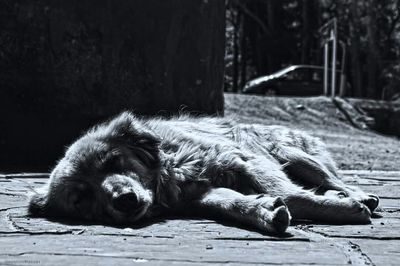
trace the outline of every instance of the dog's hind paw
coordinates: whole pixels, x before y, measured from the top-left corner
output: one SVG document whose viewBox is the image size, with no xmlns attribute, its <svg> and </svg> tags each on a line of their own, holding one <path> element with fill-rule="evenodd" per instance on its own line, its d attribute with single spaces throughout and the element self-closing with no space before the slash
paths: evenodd
<svg viewBox="0 0 400 266">
<path fill-rule="evenodd" d="M 371 213 L 378 207 L 379 203 L 379 197 L 373 194 L 365 194 L 364 192 L 360 191 L 351 191 L 350 193 L 343 191 L 329 190 L 327 191 L 326 191 L 324 195 L 328 197 L 332 197 L 341 199 L 349 197 L 367 206 Z"/>
<path fill-rule="evenodd" d="M 363 198 L 359 201 L 362 203 L 366 205 L 370 210 L 372 212 L 378 207 L 379 203 L 379 197 L 375 195 L 371 194 L 368 194 L 366 198 Z"/>
</svg>

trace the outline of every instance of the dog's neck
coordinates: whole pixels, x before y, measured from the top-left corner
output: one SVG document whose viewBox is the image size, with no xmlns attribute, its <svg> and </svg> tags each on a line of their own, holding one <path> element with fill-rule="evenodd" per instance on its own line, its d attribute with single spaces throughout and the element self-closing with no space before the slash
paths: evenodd
<svg viewBox="0 0 400 266">
<path fill-rule="evenodd" d="M 210 184 L 208 180 L 199 179 L 200 172 L 197 176 L 185 175 L 185 173 L 195 173 L 198 171 L 187 171 L 189 167 L 193 167 L 193 163 L 191 162 L 184 163 L 176 161 L 176 157 L 175 154 L 167 154 L 161 151 L 160 153 L 161 165 L 160 170 L 156 179 L 155 197 L 154 198 L 156 205 L 160 205 L 166 208 L 170 208 L 181 207 L 182 202 L 186 202 L 197 199 L 208 190 Z"/>
</svg>

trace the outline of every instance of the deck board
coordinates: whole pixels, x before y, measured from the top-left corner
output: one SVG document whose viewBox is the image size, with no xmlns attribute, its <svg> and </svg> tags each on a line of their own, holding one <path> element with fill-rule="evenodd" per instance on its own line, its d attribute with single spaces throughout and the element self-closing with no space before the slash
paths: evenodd
<svg viewBox="0 0 400 266">
<path fill-rule="evenodd" d="M 49 221 L 44 219 L 26 217 L 27 194 L 33 189 L 37 189 L 45 183 L 47 175 L 43 174 L 37 175 L 0 175 L 0 265 L 66 265 L 73 261 L 77 264 L 94 265 L 129 265 L 136 263 L 151 265 L 274 265 L 342 265 L 346 264 L 365 265 L 400 265 L 400 257 L 400 172 L 348 171 L 340 171 L 347 183 L 361 186 L 367 192 L 376 193 L 382 198 L 380 212 L 382 218 L 374 219 L 371 225 L 347 225 L 343 226 L 299 224 L 289 228 L 287 236 L 281 238 L 267 235 L 244 228 L 240 228 L 227 224 L 220 224 L 210 220 L 176 219 L 160 220 L 133 228 L 117 228 L 99 225 L 84 225 Z"/>
</svg>

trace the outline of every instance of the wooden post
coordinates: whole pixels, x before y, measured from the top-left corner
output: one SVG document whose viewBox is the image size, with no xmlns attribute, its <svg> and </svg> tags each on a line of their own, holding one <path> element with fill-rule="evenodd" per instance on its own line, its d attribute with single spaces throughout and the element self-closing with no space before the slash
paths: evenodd
<svg viewBox="0 0 400 266">
<path fill-rule="evenodd" d="M 328 63 L 329 49 L 329 45 L 328 41 L 325 41 L 324 46 L 324 81 L 323 79 L 324 85 L 324 95 L 327 96 L 328 94 Z"/>
<path fill-rule="evenodd" d="M 331 71 L 332 75 L 331 79 L 331 97 L 334 98 L 336 93 L 336 66 L 337 46 L 337 27 L 336 18 L 334 18 L 333 21 L 333 28 L 331 29 L 332 49 L 332 62 Z"/>
</svg>

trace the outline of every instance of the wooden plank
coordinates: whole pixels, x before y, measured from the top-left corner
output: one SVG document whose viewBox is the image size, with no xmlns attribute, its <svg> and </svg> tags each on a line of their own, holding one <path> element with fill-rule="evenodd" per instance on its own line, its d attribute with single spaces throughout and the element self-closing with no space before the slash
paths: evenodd
<svg viewBox="0 0 400 266">
<path fill-rule="evenodd" d="M 378 170 L 372 170 L 374 171 L 368 170 L 340 170 L 339 172 L 344 175 L 347 176 L 355 175 L 361 177 L 368 177 L 372 176 L 381 177 L 386 177 L 397 178 L 399 181 L 400 179 L 400 171 L 392 170 L 393 171 L 387 170 L 388 171 Z"/>
<path fill-rule="evenodd" d="M 4 178 L 8 179 L 15 178 L 47 178 L 49 177 L 49 173 L 14 173 L 12 174 L 0 174 L 0 178 Z"/>
<path fill-rule="evenodd" d="M 30 178 L 24 179 L 26 178 L 1 179 L 0 177 L 0 194 L 8 195 L 12 194 L 13 195 L 20 195 L 25 197 L 36 189 L 45 185 L 47 181 L 46 179 L 38 178 Z"/>
<path fill-rule="evenodd" d="M 205 263 L 214 264 L 222 263 L 226 264 L 230 263 L 247 264 L 293 264 L 297 265 L 314 264 L 337 265 L 347 263 L 348 259 L 336 248 L 328 243 L 273 241 L 249 241 L 193 239 L 191 233 L 175 238 L 163 238 L 127 236 L 98 236 L 84 235 L 32 236 L 28 238 L 21 236 L 12 236 L 0 238 L 0 259 L 4 260 L 12 258 L 37 259 L 38 257 L 29 255 L 47 255 L 52 258 L 52 263 L 60 262 L 58 256 L 64 256 L 74 257 L 74 261 L 80 264 L 79 259 L 84 256 L 96 257 L 100 259 L 105 258 L 124 258 L 130 260 L 137 260 L 155 262 Z"/>
<path fill-rule="evenodd" d="M 343 180 L 346 182 L 352 183 L 359 182 L 363 183 L 364 182 L 369 182 L 381 184 L 384 182 L 389 182 L 395 184 L 396 184 L 400 183 L 400 171 L 378 171 L 356 170 L 340 170 L 339 173 L 342 177 L 343 175 Z"/>
<path fill-rule="evenodd" d="M 276 240 L 287 241 L 308 241 L 310 240 L 298 231 L 290 228 L 285 238 L 263 234 L 262 232 L 254 231 L 250 228 L 238 228 L 236 224 L 221 224 L 208 220 L 181 219 L 183 218 L 174 219 L 172 218 L 164 220 L 163 219 L 153 220 L 149 223 L 137 224 L 127 228 L 121 228 L 109 226 L 74 223 L 70 221 L 51 221 L 41 218 L 30 218 L 25 216 L 26 208 L 15 208 L 4 212 L 8 220 L 8 224 L 13 223 L 14 227 L 12 228 L 3 229 L 0 234 L 21 233 L 34 235 L 41 234 L 77 234 L 121 236 L 151 237 L 162 238 L 174 238 L 183 235 L 190 235 L 192 239 L 202 238 L 222 240 L 226 239 L 243 240 L 267 240 L 272 241 Z"/>
<path fill-rule="evenodd" d="M 205 232 L 209 238 L 223 238 L 228 239 L 233 238 L 250 239 L 273 239 L 276 237 L 261 234 L 260 232 L 254 232 L 249 228 L 240 229 L 235 225 L 223 225 L 207 220 L 190 220 L 174 219 L 165 221 L 163 220 L 154 220 L 153 223 L 135 226 L 133 230 L 129 228 L 123 230 L 109 226 L 95 225 L 64 224 L 71 222 L 67 221 L 53 222 L 40 218 L 33 219 L 26 217 L 27 193 L 32 191 L 28 187 L 35 189 L 41 186 L 45 183 L 43 179 L 9 179 L 5 186 L 0 187 L 0 193 L 7 193 L 6 195 L 0 194 L 0 199 L 4 196 L 4 200 L 0 201 L 0 208 L 4 208 L 3 217 L 7 216 L 8 221 L 0 223 L 3 224 L 1 232 L 5 233 L 16 232 L 23 232 L 32 234 L 47 233 L 55 234 L 57 233 L 64 234 L 62 233 L 80 232 L 83 230 L 91 234 L 106 235 L 114 235 L 118 234 L 122 235 L 151 236 L 171 238 L 181 234 L 192 234 L 193 237 L 199 236 L 204 237 L 199 232 Z M 294 231 L 289 230 L 290 240 L 296 240 L 303 241 L 307 240 L 304 236 Z M 13 222 L 16 228 L 6 228 L 5 224 L 9 224 Z"/>
<path fill-rule="evenodd" d="M 398 214 L 394 217 L 387 217 L 384 213 L 384 217 L 379 219 L 372 219 L 372 223 L 368 225 L 321 225 L 315 224 L 309 226 L 309 230 L 327 237 L 348 238 L 378 239 L 383 240 L 400 240 L 400 215 Z"/>
<path fill-rule="evenodd" d="M 27 202 L 26 201 L 26 196 L 24 195 L 20 195 L 2 194 L 0 192 L 0 210 L 4 210 L 6 209 L 24 206 L 26 206 Z"/>
<path fill-rule="evenodd" d="M 208 220 L 178 219 L 157 220 L 149 224 L 138 225 L 130 228 L 117 228 L 108 226 L 64 223 L 37 218 L 33 219 L 25 216 L 28 192 L 45 184 L 47 179 L 27 177 L 0 178 L 0 265 L 26 264 L 25 261 L 42 265 L 64 264 L 70 260 L 80 264 L 99 265 L 143 263 L 147 265 L 191 265 L 218 264 L 247 265 L 283 264 L 304 265 L 314 264 L 323 265 L 341 265 L 346 264 L 365 265 L 369 264 L 384 265 L 396 265 L 398 261 L 396 250 L 400 242 L 400 198 L 397 190 L 399 185 L 392 173 L 379 175 L 385 180 L 366 178 L 377 176 L 376 172 L 357 174 L 351 172 L 344 175 L 347 183 L 361 186 L 366 192 L 375 193 L 381 196 L 382 218 L 373 220 L 372 225 L 348 225 L 338 226 L 313 224 L 309 225 L 291 226 L 286 237 L 280 238 L 252 231 L 248 228 L 237 228 L 236 225 L 220 224 Z"/>
<path fill-rule="evenodd" d="M 391 265 L 396 266 L 400 265 L 400 241 L 396 240 L 387 240 L 383 241 L 366 239 L 357 239 L 355 240 L 351 240 L 351 242 L 357 244 L 360 248 L 364 254 L 366 254 L 371 261 L 376 265 Z"/>
</svg>

